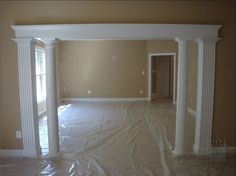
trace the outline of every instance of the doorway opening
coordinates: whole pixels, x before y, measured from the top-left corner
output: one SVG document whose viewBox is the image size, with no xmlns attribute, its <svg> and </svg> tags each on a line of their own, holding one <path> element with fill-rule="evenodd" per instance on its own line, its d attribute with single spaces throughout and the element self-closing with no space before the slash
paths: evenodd
<svg viewBox="0 0 236 176">
<path fill-rule="evenodd" d="M 149 54 L 149 99 L 152 100 L 164 100 L 162 99 L 172 100 L 175 105 L 176 103 L 176 62 L 175 53 L 159 53 L 157 54 Z"/>
</svg>

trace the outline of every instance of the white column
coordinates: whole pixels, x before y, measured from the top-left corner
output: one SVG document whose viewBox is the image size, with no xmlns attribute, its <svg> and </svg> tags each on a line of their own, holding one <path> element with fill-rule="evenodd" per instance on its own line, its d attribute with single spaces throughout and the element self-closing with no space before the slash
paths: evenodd
<svg viewBox="0 0 236 176">
<path fill-rule="evenodd" d="M 37 103 L 36 94 L 36 88 L 35 65 L 35 42 L 36 42 L 33 38 L 30 37 L 26 38 L 17 38 L 13 40 L 17 43 L 18 62 L 19 82 L 20 105 L 21 117 L 22 132 L 23 148 L 24 155 L 37 156 L 40 152 L 39 138 L 38 121 Z"/>
<path fill-rule="evenodd" d="M 57 102 L 57 94 L 56 73 L 56 67 L 55 50 L 55 46 L 56 40 L 52 39 L 46 39 L 44 40 L 46 53 L 46 76 L 47 96 L 47 109 L 48 129 L 49 150 L 49 156 L 54 157 L 52 156 L 57 156 L 59 153 L 59 136 L 58 123 Z"/>
<path fill-rule="evenodd" d="M 187 103 L 188 83 L 188 78 L 187 73 L 188 75 L 187 48 L 187 40 L 185 40 L 177 38 L 176 40 L 178 43 L 178 75 L 177 94 L 177 103 L 176 122 L 176 127 L 175 146 L 175 152 L 174 150 L 175 155 L 180 155 L 184 154 L 184 148 L 185 140 L 184 142 L 185 136 L 186 121 L 187 109 Z"/>
<path fill-rule="evenodd" d="M 211 146 L 210 142 L 212 135 L 212 126 L 213 112 L 214 90 L 215 68 L 215 52 L 216 42 L 219 38 L 199 38 L 195 40 L 198 44 L 198 69 L 197 92 L 197 104 L 196 115 L 195 138 L 195 143 L 193 149 L 196 154 L 207 154 L 208 150 Z"/>
</svg>

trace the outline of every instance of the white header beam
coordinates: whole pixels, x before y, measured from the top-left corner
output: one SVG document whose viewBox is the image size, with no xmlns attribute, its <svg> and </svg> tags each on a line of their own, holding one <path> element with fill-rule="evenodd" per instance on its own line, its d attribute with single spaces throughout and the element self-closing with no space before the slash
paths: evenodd
<svg viewBox="0 0 236 176">
<path fill-rule="evenodd" d="M 10 26 L 14 29 L 16 38 L 17 37 L 52 38 L 50 37 L 56 38 L 60 40 L 158 40 L 174 40 L 176 37 L 185 38 L 192 40 L 198 37 L 218 37 L 218 31 L 221 27 L 221 25 L 202 25 L 194 24 L 196 25 L 188 24 L 56 24 L 54 25 L 18 25 Z"/>
</svg>

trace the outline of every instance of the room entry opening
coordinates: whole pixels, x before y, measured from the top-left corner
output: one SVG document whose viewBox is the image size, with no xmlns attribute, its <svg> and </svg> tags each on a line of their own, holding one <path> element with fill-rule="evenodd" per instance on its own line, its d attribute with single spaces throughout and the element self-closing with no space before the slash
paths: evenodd
<svg viewBox="0 0 236 176">
<path fill-rule="evenodd" d="M 175 66 L 175 62 L 174 55 L 168 54 L 170 55 L 155 55 L 151 56 L 151 100 L 160 100 L 167 99 L 165 100 L 172 99 L 174 104 L 176 100 L 175 93 L 175 74 L 176 70 Z"/>
<path fill-rule="evenodd" d="M 49 129 L 49 134 L 51 141 L 49 146 L 51 150 L 50 152 L 51 156 L 55 156 L 60 152 L 59 147 L 59 139 L 57 121 L 58 123 L 56 100 L 56 86 L 55 52 L 54 47 L 58 40 L 64 40 L 68 41 L 73 40 L 89 40 L 94 39 L 99 40 L 124 39 L 131 40 L 129 39 L 141 40 L 146 39 L 151 40 L 155 39 L 168 40 L 175 40 L 178 44 L 178 94 L 176 128 L 176 141 L 174 153 L 181 156 L 184 152 L 185 128 L 180 127 L 186 119 L 187 101 L 187 87 L 188 83 L 186 78 L 188 67 L 187 63 L 188 55 L 187 56 L 188 41 L 195 41 L 198 45 L 198 67 L 196 119 L 197 119 L 195 135 L 195 141 L 193 149 L 196 154 L 206 154 L 208 149 L 211 145 L 210 141 L 212 134 L 212 123 L 214 103 L 214 87 L 216 42 L 219 40 L 218 31 L 223 25 L 176 24 L 62 24 L 49 25 L 15 25 L 11 26 L 15 33 L 14 40 L 17 44 L 19 80 L 20 99 L 20 103 L 23 149 L 24 154 L 35 156 L 39 153 L 39 143 L 37 125 L 35 117 L 37 117 L 36 96 L 35 89 L 32 89 L 35 85 L 33 78 L 35 72 L 31 65 L 34 54 L 35 40 L 40 39 L 45 44 L 47 61 L 47 73 L 48 79 L 47 89 L 52 90 L 52 93 L 48 91 L 47 99 L 51 100 L 47 104 L 49 113 L 47 111 L 50 120 Z M 151 63 L 149 58 L 148 65 L 149 72 L 148 75 L 148 95 L 147 99 L 151 101 Z M 201 108 L 205 104 L 209 105 L 208 108 Z M 174 88 L 173 90 L 173 99 L 174 97 Z"/>
</svg>

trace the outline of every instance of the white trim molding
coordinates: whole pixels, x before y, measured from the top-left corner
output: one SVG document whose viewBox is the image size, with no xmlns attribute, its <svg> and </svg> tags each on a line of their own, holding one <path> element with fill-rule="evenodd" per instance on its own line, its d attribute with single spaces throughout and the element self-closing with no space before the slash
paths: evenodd
<svg viewBox="0 0 236 176">
<path fill-rule="evenodd" d="M 64 102 L 82 102 L 80 101 L 89 102 L 126 102 L 141 101 L 148 101 L 148 98 L 62 98 L 61 101 Z"/>
<path fill-rule="evenodd" d="M 183 24 L 125 24 L 119 23 L 121 24 L 65 24 L 43 25 L 18 25 L 10 26 L 14 29 L 16 37 L 27 37 L 29 36 L 37 38 L 57 38 L 61 40 L 105 40 L 103 39 L 110 40 L 156 40 L 154 39 L 174 40 L 176 37 L 192 39 L 192 40 L 198 37 L 206 36 L 213 37 L 217 37 L 219 28 L 221 28 L 221 25 L 217 25 Z"/>
<path fill-rule="evenodd" d="M 225 155 L 226 154 L 230 156 L 235 156 L 236 154 L 236 146 L 226 146 L 226 148 L 224 147 L 217 147 L 211 146 L 207 153 L 194 153 L 196 154 L 204 156 L 207 155 L 211 154 L 211 151 L 215 151 L 215 153 L 219 154 L 223 154 L 225 151 Z M 198 147 L 194 145 L 194 149 L 196 147 Z"/>
<path fill-rule="evenodd" d="M 24 153 L 23 150 L 12 150 L 0 149 L 0 157 L 22 157 Z"/>
<path fill-rule="evenodd" d="M 13 150 L 9 149 L 0 149 L 0 157 L 36 157 L 35 152 L 30 152 L 27 150 L 21 150 L 19 149 L 20 150 L 11 149 Z"/>
<path fill-rule="evenodd" d="M 226 146 L 226 152 L 225 150 L 226 154 L 231 155 L 236 155 L 236 146 Z M 225 152 L 224 151 L 224 147 L 211 147 L 211 150 L 217 151 L 217 153 Z"/>
<path fill-rule="evenodd" d="M 214 86 L 215 48 L 215 43 L 218 36 L 218 31 L 222 26 L 218 25 L 184 24 L 56 24 L 52 25 L 17 25 L 11 26 L 15 33 L 17 45 L 18 53 L 19 83 L 20 95 L 21 117 L 23 141 L 23 145 L 24 151 L 28 151 L 31 153 L 38 154 L 39 147 L 38 130 L 38 126 L 35 119 L 37 116 L 37 107 L 35 89 L 34 70 L 32 62 L 34 59 L 34 47 L 32 40 L 37 39 L 47 43 L 49 48 L 48 40 L 65 40 L 69 41 L 74 40 L 174 40 L 177 38 L 182 39 L 182 41 L 193 40 L 200 38 L 198 41 L 199 45 L 198 51 L 199 55 L 198 71 L 197 104 L 197 121 L 195 137 L 195 144 L 197 147 L 197 153 L 200 153 L 206 149 L 206 140 L 210 141 L 214 101 L 213 102 Z M 183 124 L 187 109 L 185 105 L 186 84 L 185 79 L 187 73 L 185 67 L 181 66 L 184 70 L 181 74 L 181 82 L 178 81 L 178 89 L 182 90 L 178 92 L 177 99 L 177 107 L 181 107 L 177 112 L 177 117 L 179 117 L 176 124 Z M 183 139 L 184 133 L 180 132 L 176 136 L 180 149 L 178 153 L 182 153 Z M 54 102 L 49 104 L 54 104 L 52 112 L 56 112 L 55 100 L 55 96 L 51 96 L 51 98 Z M 53 54 L 52 49 L 48 52 L 46 52 L 46 58 Z M 56 88 L 54 77 L 51 73 L 53 84 L 51 87 Z M 185 57 L 185 48 L 184 50 L 180 56 Z M 185 63 L 186 58 L 179 58 L 178 59 L 184 61 L 183 63 Z M 183 42 L 178 42 L 182 46 Z M 54 118 L 54 122 L 56 122 L 57 118 Z M 177 129 L 182 127 L 177 125 Z M 179 46 L 179 52 L 182 51 Z"/>
</svg>

